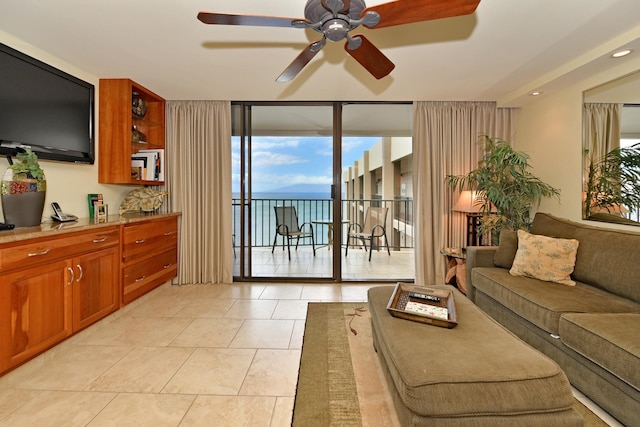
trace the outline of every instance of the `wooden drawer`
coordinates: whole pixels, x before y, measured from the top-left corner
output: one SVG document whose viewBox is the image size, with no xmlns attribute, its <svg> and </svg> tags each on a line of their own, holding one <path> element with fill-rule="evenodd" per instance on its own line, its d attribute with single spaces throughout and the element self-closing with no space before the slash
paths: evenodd
<svg viewBox="0 0 640 427">
<path fill-rule="evenodd" d="M 123 261 L 127 263 L 146 256 L 151 256 L 165 250 L 176 248 L 178 235 L 177 230 L 177 218 L 170 218 L 164 220 L 128 225 L 124 227 L 123 238 Z"/>
<path fill-rule="evenodd" d="M 130 264 L 123 269 L 123 303 L 126 304 L 159 285 L 176 276 L 177 272 L 177 248 L 175 248 L 156 255 L 152 258 Z"/>
<path fill-rule="evenodd" d="M 0 250 L 0 269 L 4 271 L 12 268 L 30 266 L 37 263 L 72 257 L 76 255 L 109 247 L 119 243 L 119 227 L 109 227 L 93 231 L 72 233 L 40 240 L 29 240 L 28 243 L 3 246 Z"/>
</svg>

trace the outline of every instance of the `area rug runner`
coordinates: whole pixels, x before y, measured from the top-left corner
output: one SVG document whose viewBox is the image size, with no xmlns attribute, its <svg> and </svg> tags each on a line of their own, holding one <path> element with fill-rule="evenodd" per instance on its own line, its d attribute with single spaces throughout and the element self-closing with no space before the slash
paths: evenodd
<svg viewBox="0 0 640 427">
<path fill-rule="evenodd" d="M 372 343 L 370 316 L 366 303 L 309 303 L 308 308 L 294 409 L 292 426 L 297 427 L 336 426 L 343 427 L 358 426 L 371 427 L 400 426 L 379 362 Z M 607 425 L 577 400 L 574 408 L 584 416 L 586 427 L 597 427 Z"/>
</svg>

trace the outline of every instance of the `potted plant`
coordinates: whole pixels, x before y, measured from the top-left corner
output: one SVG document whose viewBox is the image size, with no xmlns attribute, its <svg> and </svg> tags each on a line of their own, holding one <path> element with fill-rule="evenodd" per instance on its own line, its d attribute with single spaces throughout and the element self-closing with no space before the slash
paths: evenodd
<svg viewBox="0 0 640 427">
<path fill-rule="evenodd" d="M 637 212 L 640 208 L 640 142 L 629 147 L 613 149 L 600 158 L 592 159 L 589 155 L 589 150 L 585 150 L 585 155 L 587 162 L 585 177 L 584 202 L 584 219 L 605 219 L 612 220 L 617 216 L 622 221 L 622 213 L 629 210 Z"/>
<path fill-rule="evenodd" d="M 480 202 L 481 221 L 480 230 L 483 234 L 491 233 L 492 241 L 496 244 L 501 229 L 529 229 L 532 221 L 531 214 L 532 208 L 537 207 L 543 198 L 555 196 L 559 198 L 559 190 L 543 182 L 529 171 L 529 155 L 523 152 L 514 150 L 509 143 L 501 139 L 493 138 L 485 135 L 481 137 L 479 142 L 483 144 L 484 154 L 476 169 L 465 175 L 448 175 L 446 179 L 449 185 L 455 190 L 473 190 L 477 192 L 477 198 Z"/>
<path fill-rule="evenodd" d="M 46 193 L 46 182 L 44 173 L 39 164 L 37 156 L 29 147 L 23 147 L 24 151 L 16 155 L 18 161 L 10 165 L 4 175 L 1 185 L 1 192 L 2 206 L 5 222 L 13 224 L 17 227 L 35 226 L 41 223 Z"/>
</svg>

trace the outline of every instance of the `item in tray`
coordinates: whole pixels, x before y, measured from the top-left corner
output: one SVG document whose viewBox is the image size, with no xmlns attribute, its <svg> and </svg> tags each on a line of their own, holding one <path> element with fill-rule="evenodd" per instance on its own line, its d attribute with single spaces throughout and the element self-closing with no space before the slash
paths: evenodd
<svg viewBox="0 0 640 427">
<path fill-rule="evenodd" d="M 430 316 L 446 320 L 448 319 L 448 312 L 447 308 L 434 306 L 427 304 L 423 304 L 411 301 L 406 304 L 404 312 L 407 312 L 419 315 L 423 315 Z"/>
<path fill-rule="evenodd" d="M 435 302 L 440 302 L 441 300 L 440 298 L 435 296 L 417 293 L 418 292 L 409 292 L 409 297 L 412 298 L 421 299 L 430 301 Z"/>
</svg>

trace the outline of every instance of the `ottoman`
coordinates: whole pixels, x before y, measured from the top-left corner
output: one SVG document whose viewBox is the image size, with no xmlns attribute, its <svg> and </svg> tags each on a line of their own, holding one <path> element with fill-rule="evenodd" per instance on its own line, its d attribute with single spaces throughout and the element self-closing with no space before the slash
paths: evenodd
<svg viewBox="0 0 640 427">
<path fill-rule="evenodd" d="M 448 285 L 435 287 L 454 290 L 458 325 L 453 330 L 392 317 L 386 308 L 393 291 L 393 285 L 370 288 L 368 295 L 374 346 L 379 356 L 402 426 L 551 426 L 583 426 L 582 416 L 573 409 L 574 400 L 567 377 L 555 363 L 520 340 L 480 310 L 462 294 Z"/>
</svg>

